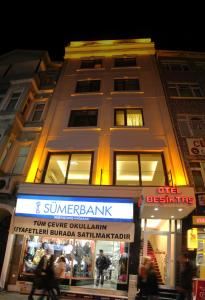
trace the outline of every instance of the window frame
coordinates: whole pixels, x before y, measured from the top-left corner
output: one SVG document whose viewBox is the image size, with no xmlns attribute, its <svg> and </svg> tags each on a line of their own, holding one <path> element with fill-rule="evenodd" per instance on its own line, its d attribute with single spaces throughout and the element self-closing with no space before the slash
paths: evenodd
<svg viewBox="0 0 205 300">
<path fill-rule="evenodd" d="M 136 56 L 127 56 L 125 57 L 114 57 L 114 68 L 128 68 L 137 67 L 137 60 Z M 135 63 L 130 65 L 125 63 L 133 60 Z M 118 64 L 117 62 L 118 60 Z M 126 64 L 123 64 L 124 63 Z"/>
<path fill-rule="evenodd" d="M 4 104 L 4 111 L 7 112 L 11 112 L 16 111 L 21 98 L 23 93 L 23 89 L 13 89 L 9 94 L 7 99 L 6 100 Z M 15 106 L 11 109 L 8 109 L 9 105 L 11 104 L 12 98 L 12 96 L 15 94 L 19 94 L 18 98 L 15 97 L 13 100 L 13 102 L 15 98 L 16 100 Z"/>
<path fill-rule="evenodd" d="M 28 119 L 29 123 L 41 123 L 43 120 L 44 115 L 46 106 L 46 101 L 35 101 L 33 104 L 32 109 L 29 115 Z M 44 106 L 43 110 L 41 110 L 42 112 L 39 120 L 33 120 L 34 116 L 37 111 L 36 108 L 40 103 L 40 105 L 43 104 Z"/>
<path fill-rule="evenodd" d="M 144 119 L 143 110 L 142 108 L 132 107 L 130 108 L 115 108 L 114 111 L 114 126 L 119 127 L 135 127 L 140 128 L 144 127 Z M 127 110 L 137 110 L 141 112 L 142 121 L 142 125 L 134 125 L 136 126 L 127 125 Z M 125 123 L 124 125 L 117 125 L 116 122 L 117 115 L 117 111 L 123 111 Z"/>
<path fill-rule="evenodd" d="M 193 160 L 189 162 L 189 166 L 190 168 L 191 174 L 193 181 L 194 186 L 196 191 L 196 193 L 200 193 L 205 192 L 205 168 L 202 167 L 202 162 L 205 166 L 205 161 L 203 160 Z M 202 190 L 197 191 L 197 186 L 196 188 L 194 177 L 193 175 L 194 171 L 200 172 L 201 174 L 201 176 L 203 181 L 204 187 L 203 185 Z M 191 163 L 197 163 L 200 165 L 198 166 L 191 166 Z"/>
<path fill-rule="evenodd" d="M 101 58 L 94 58 L 88 59 L 84 58 L 86 59 L 81 59 L 80 64 L 80 70 L 93 69 L 101 69 L 103 66 L 103 59 Z M 82 65 L 85 63 L 85 66 L 87 62 L 88 64 L 88 66 L 87 67 Z M 90 66 L 89 64 L 90 62 Z"/>
<path fill-rule="evenodd" d="M 44 169 L 42 174 L 41 183 L 44 183 L 45 185 L 45 180 L 46 174 L 48 167 L 51 155 L 68 155 L 68 164 L 67 166 L 65 179 L 63 184 L 66 185 L 72 185 L 67 183 L 67 180 L 69 172 L 68 173 L 70 166 L 71 158 L 72 154 L 91 154 L 90 170 L 89 175 L 89 183 L 87 184 L 79 184 L 81 185 L 91 185 L 92 183 L 93 171 L 94 155 L 94 151 L 76 151 L 64 152 L 66 151 L 60 152 L 53 152 L 49 151 L 47 155 L 47 156 Z M 71 183 L 74 185 L 79 185 L 77 184 L 75 184 Z M 54 182 L 53 184 L 55 184 Z"/>
<path fill-rule="evenodd" d="M 205 113 L 204 115 L 188 114 L 179 114 L 181 115 L 177 115 L 177 122 L 180 134 L 180 136 L 185 138 L 192 137 L 199 137 L 203 135 L 204 135 L 205 129 Z M 192 122 L 194 118 L 197 119 L 197 118 L 202 121 L 202 125 L 204 122 L 204 131 L 203 133 L 203 128 L 201 129 L 201 133 L 198 133 L 198 135 L 193 127 L 193 126 Z M 185 123 L 185 127 L 186 126 L 189 133 L 190 134 L 186 135 L 183 133 L 182 125 L 180 124 Z M 198 130 L 200 130 L 199 128 Z"/>
<path fill-rule="evenodd" d="M 170 98 L 181 98 L 185 99 L 187 98 L 189 99 L 198 98 L 200 99 L 204 97 L 204 95 L 201 88 L 199 84 L 195 82 L 194 83 L 186 82 L 182 82 L 178 83 L 174 82 L 169 82 L 167 83 L 167 87 L 168 93 Z M 191 92 L 192 95 L 186 96 L 181 95 L 180 88 L 182 89 L 184 85 L 184 87 L 186 86 L 189 88 L 188 91 Z M 171 91 L 171 89 L 175 91 L 175 95 L 172 95 L 170 91 Z M 196 92 L 197 90 L 200 94 L 200 96 L 199 97 Z"/>
<path fill-rule="evenodd" d="M 99 93 L 101 90 L 101 80 L 99 79 L 83 79 L 81 80 L 77 80 L 75 90 L 75 94 L 91 93 Z M 88 82 L 88 86 L 86 87 L 89 87 L 89 90 L 79 90 L 79 86 L 81 82 Z M 98 88 L 97 90 L 92 90 L 92 82 L 97 82 Z"/>
<path fill-rule="evenodd" d="M 137 77 L 131 77 L 127 78 L 114 78 L 114 82 L 112 83 L 114 83 L 113 90 L 115 92 L 139 92 L 140 90 L 140 85 L 139 78 Z M 126 83 L 130 81 L 134 80 L 132 81 L 137 80 L 135 81 L 139 84 L 137 84 L 137 89 L 126 89 Z M 123 89 L 117 89 L 117 85 L 122 85 Z M 118 80 L 118 84 L 117 82 Z M 120 82 L 121 80 L 121 84 Z"/>
<path fill-rule="evenodd" d="M 169 186 L 168 174 L 165 161 L 164 153 L 162 152 L 151 152 L 133 151 L 134 152 L 126 151 L 115 151 L 113 155 L 113 185 L 116 186 L 136 186 L 143 187 L 148 185 L 142 185 L 142 173 L 140 159 L 140 155 L 149 154 L 147 155 L 157 154 L 155 153 L 161 154 L 161 157 L 163 169 L 164 173 L 165 185 Z M 139 185 L 120 185 L 116 184 L 117 179 L 116 174 L 117 174 L 117 170 L 116 165 L 117 161 L 116 159 L 117 155 L 135 155 L 138 159 L 137 158 L 138 163 L 139 173 Z M 149 185 L 152 186 L 154 185 Z"/>
<path fill-rule="evenodd" d="M 98 125 L 98 109 L 85 109 L 87 110 L 82 109 L 80 110 L 72 110 L 70 111 L 70 115 L 67 127 L 97 127 Z M 82 125 L 74 125 L 74 119 L 73 122 L 71 125 L 72 118 L 76 117 L 71 115 L 77 113 L 81 112 L 85 112 L 89 113 L 87 112 L 92 111 L 96 113 L 95 116 L 96 120 L 96 124 L 94 125 L 88 125 L 90 124 Z M 88 120 L 88 114 L 87 114 L 85 116 Z M 82 115 L 81 117 L 83 117 Z"/>
</svg>

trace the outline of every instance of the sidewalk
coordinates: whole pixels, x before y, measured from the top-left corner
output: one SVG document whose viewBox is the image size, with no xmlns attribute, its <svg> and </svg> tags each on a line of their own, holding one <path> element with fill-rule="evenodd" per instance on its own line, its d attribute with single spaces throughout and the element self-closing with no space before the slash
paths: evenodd
<svg viewBox="0 0 205 300">
<path fill-rule="evenodd" d="M 4 292 L 0 292 L 0 300 L 28 300 L 28 295 L 23 295 L 18 293 L 10 292 L 2 291 Z M 38 297 L 36 296 L 35 295 L 34 299 L 37 300 Z"/>
</svg>

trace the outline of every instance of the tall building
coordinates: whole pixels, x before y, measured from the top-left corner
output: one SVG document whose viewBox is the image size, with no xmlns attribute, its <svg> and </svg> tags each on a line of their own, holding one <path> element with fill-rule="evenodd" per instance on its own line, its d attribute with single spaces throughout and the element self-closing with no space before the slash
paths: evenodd
<svg viewBox="0 0 205 300">
<path fill-rule="evenodd" d="M 4 263 L 8 289 L 13 289 L 22 281 L 31 281 L 36 265 L 43 254 L 47 253 L 54 254 L 57 260 L 63 254 L 67 260 L 67 268 L 64 277 L 71 290 L 90 291 L 95 288 L 96 276 L 95 262 L 101 248 L 111 262 L 106 272 L 103 290 L 109 291 L 113 295 L 125 296 L 132 291 L 128 286 L 129 276 L 137 274 L 140 258 L 149 254 L 155 263 L 160 283 L 168 287 L 175 287 L 176 263 L 177 256 L 181 249 L 181 221 L 195 209 L 194 189 L 190 187 L 186 171 L 173 129 L 156 61 L 154 44 L 148 39 L 79 42 L 71 42 L 65 50 L 65 59 L 35 151 L 30 162 L 25 182 L 19 185 L 16 209 L 13 217 L 9 240 L 7 246 L 11 263 L 10 269 Z M 15 249 L 15 254 L 10 249 Z"/>
<path fill-rule="evenodd" d="M 190 185 L 195 187 L 196 205 L 196 210 L 187 218 L 183 221 L 184 235 L 184 245 L 186 245 L 187 231 L 192 232 L 195 239 L 195 243 L 190 245 L 190 255 L 199 268 L 200 277 L 204 278 L 205 274 L 205 259 L 204 228 L 205 220 L 204 216 L 205 212 L 205 129 L 205 54 L 203 53 L 180 51 L 158 51 L 157 56 L 158 64 L 166 96 L 167 103 L 180 150 L 185 164 Z"/>
<path fill-rule="evenodd" d="M 38 144 L 46 115 L 49 108 L 50 102 L 58 77 L 61 65 L 60 63 L 51 63 L 48 53 L 44 51 L 34 51 L 16 50 L 0 56 L 0 237 L 0 272 L 2 276 L 1 285 L 4 285 L 5 277 L 4 278 L 5 270 L 2 269 L 3 265 L 7 265 L 9 261 L 8 255 L 6 255 L 6 260 L 4 260 L 10 222 L 16 203 L 16 195 L 18 184 L 25 181 L 32 157 Z"/>
</svg>

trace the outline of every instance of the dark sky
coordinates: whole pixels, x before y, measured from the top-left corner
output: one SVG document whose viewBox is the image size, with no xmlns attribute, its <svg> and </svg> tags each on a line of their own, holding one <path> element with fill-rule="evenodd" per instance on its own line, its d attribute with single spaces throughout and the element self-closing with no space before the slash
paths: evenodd
<svg viewBox="0 0 205 300">
<path fill-rule="evenodd" d="M 184 6 L 180 8 L 179 4 L 183 0 L 179 0 L 175 2 L 171 1 L 135 0 L 130 1 L 123 0 L 113 1 L 65 0 L 57 0 L 27 1 L 17 1 L 16 7 L 14 5 L 15 1 L 11 2 L 8 0 L 7 4 L 1 9 L 0 28 L 1 28 L 0 39 L 0 54 L 3 54 L 14 49 L 23 49 L 46 50 L 48 51 L 52 60 L 62 60 L 65 46 L 71 41 L 84 40 L 116 39 L 137 38 L 150 37 L 155 43 L 157 49 L 181 50 L 194 51 L 205 51 L 205 22 L 203 14 L 204 9 L 197 0 L 195 4 L 190 1 L 184 2 Z"/>
</svg>

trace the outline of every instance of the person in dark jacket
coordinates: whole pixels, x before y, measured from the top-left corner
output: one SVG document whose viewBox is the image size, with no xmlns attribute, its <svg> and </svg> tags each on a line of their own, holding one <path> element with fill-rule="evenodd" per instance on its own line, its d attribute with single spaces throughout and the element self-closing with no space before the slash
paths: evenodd
<svg viewBox="0 0 205 300">
<path fill-rule="evenodd" d="M 102 249 L 100 250 L 99 251 L 99 255 L 97 259 L 96 258 L 96 263 L 97 275 L 96 286 L 100 285 L 99 284 L 100 281 L 101 285 L 101 287 L 104 283 L 104 271 L 107 267 L 107 260 L 105 255 L 104 254 Z"/>
<path fill-rule="evenodd" d="M 146 299 L 150 300 L 154 300 L 158 299 L 159 292 L 158 281 L 156 273 L 154 269 L 154 266 L 152 261 L 149 261 L 147 267 L 147 276 L 146 287 L 148 298 Z"/>
<path fill-rule="evenodd" d="M 194 269 L 192 264 L 189 259 L 188 254 L 184 253 L 186 254 L 182 254 L 179 259 L 180 265 L 180 285 L 177 289 L 180 295 L 178 298 L 180 300 L 185 300 L 183 299 L 190 300 L 192 299 L 192 280 L 194 272 Z"/>
</svg>

